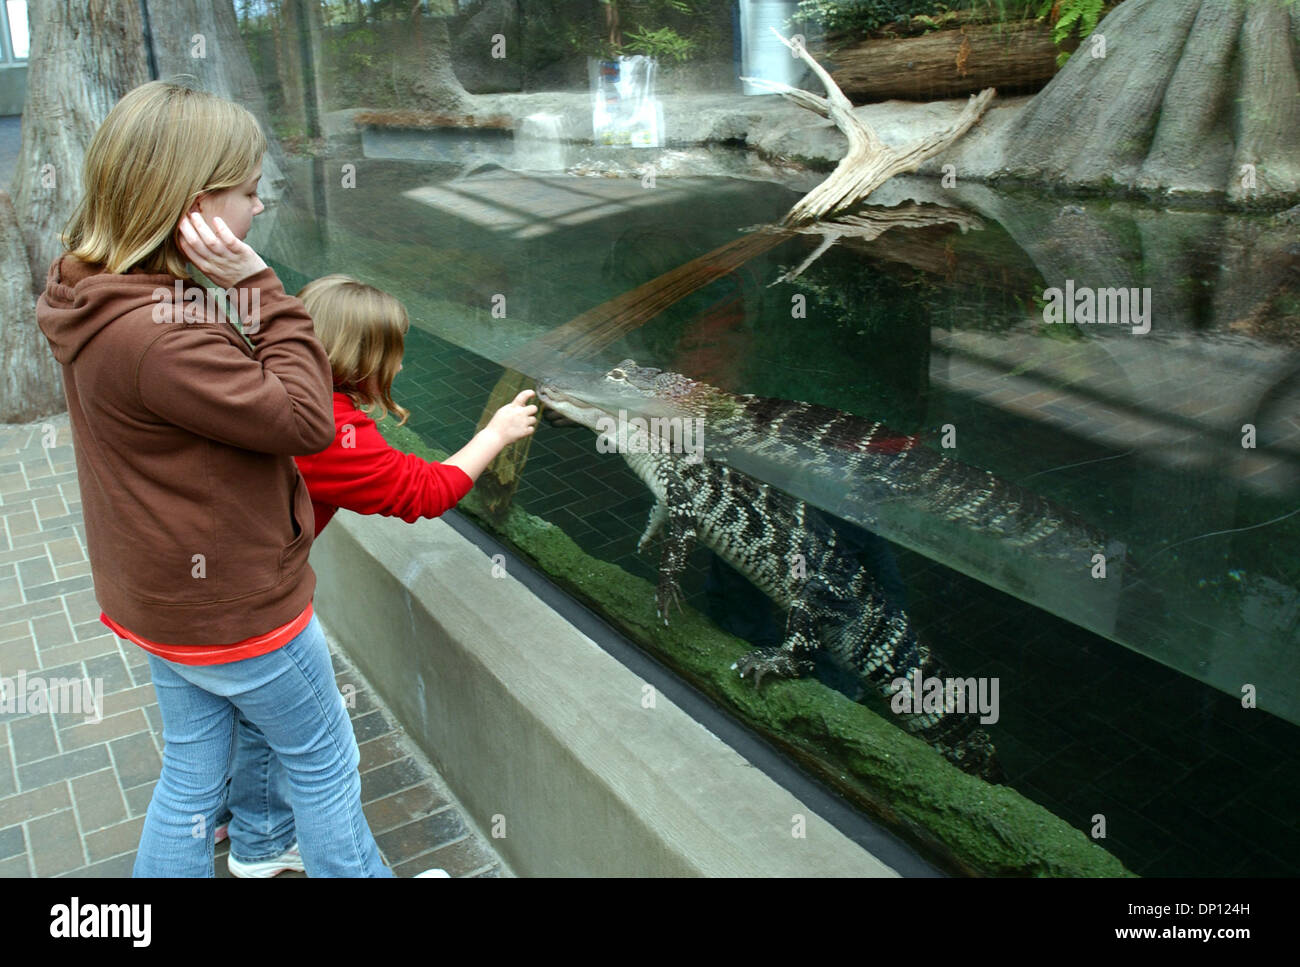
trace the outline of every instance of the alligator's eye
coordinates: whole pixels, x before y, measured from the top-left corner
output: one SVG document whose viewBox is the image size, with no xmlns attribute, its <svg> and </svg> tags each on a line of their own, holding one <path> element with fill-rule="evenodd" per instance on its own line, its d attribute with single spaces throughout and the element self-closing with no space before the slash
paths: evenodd
<svg viewBox="0 0 1300 967">
<path fill-rule="evenodd" d="M 615 380 L 626 380 L 626 374 L 622 369 L 616 368 L 607 373 L 607 378 Z"/>
</svg>

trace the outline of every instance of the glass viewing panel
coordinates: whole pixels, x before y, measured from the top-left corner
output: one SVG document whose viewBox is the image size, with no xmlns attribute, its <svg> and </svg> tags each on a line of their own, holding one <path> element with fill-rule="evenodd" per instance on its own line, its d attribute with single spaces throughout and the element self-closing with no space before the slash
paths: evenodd
<svg viewBox="0 0 1300 967">
<path fill-rule="evenodd" d="M 327 3 L 305 24 L 270 6 L 240 10 L 240 28 L 267 97 L 264 114 L 282 147 L 285 190 L 250 235 L 291 289 L 330 271 L 351 274 L 402 299 L 413 323 L 394 397 L 413 412 L 409 425 L 428 445 L 450 452 L 470 437 L 493 389 L 513 378 L 547 383 L 606 414 L 702 419 L 703 463 L 665 456 L 672 477 L 736 531 L 699 537 L 680 574 L 684 602 L 757 650 L 782 645 L 791 604 L 782 598 L 793 548 L 817 588 L 798 590 L 823 638 L 812 677 L 872 714 L 891 714 L 853 650 L 885 647 L 867 631 L 877 607 L 900 616 L 951 676 L 997 683 L 997 720 L 984 723 L 1009 786 L 1087 833 L 1099 812 L 1111 818 L 1105 849 L 1142 875 L 1291 873 L 1300 870 L 1300 830 L 1295 825 L 1300 707 L 1300 300 L 1294 237 L 1272 214 L 1064 197 L 1054 191 L 915 175 L 892 178 L 857 211 L 865 230 L 839 236 L 771 229 L 823 174 L 771 163 L 741 144 L 761 113 L 796 109 L 741 82 L 741 68 L 768 59 L 777 78 L 791 68 L 757 46 L 747 24 L 787 23 L 793 4 L 628 5 L 620 26 L 598 4 L 520 3 L 411 14 L 410 5 Z M 656 586 L 660 544 L 636 550 L 655 498 L 627 459 L 601 450 L 589 427 L 541 425 L 510 501 L 562 529 L 587 554 Z M 702 383 L 694 397 L 672 399 L 652 374 L 610 373 L 627 360 Z M 1064 315 L 1085 303 L 1128 324 L 1090 325 Z M 495 7 L 514 12 L 506 33 L 486 23 Z M 622 29 L 622 58 L 608 50 L 610 30 Z M 843 152 L 810 140 L 807 158 Z M 750 489 L 724 482 L 722 460 Z M 827 629 L 844 636 L 838 662 Z M 809 405 L 748 403 L 742 395 Z M 816 52 L 817 24 L 801 29 Z M 828 586 L 857 579 L 849 595 Z"/>
</svg>

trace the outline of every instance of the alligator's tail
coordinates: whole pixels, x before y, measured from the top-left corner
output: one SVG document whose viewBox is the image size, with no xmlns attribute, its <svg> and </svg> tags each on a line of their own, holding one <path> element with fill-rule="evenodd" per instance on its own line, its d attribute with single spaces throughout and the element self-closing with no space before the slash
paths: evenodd
<svg viewBox="0 0 1300 967">
<path fill-rule="evenodd" d="M 927 742 L 961 770 L 995 784 L 1004 784 L 1006 779 L 991 738 L 987 731 L 978 725 L 977 713 L 974 709 L 963 712 L 950 711 L 909 716 L 904 722 L 905 728 L 917 737 Z"/>
<path fill-rule="evenodd" d="M 980 710 L 966 686 L 973 683 L 979 693 L 978 682 L 951 678 L 927 645 L 920 640 L 906 613 L 887 604 L 873 586 L 865 603 L 868 620 L 852 665 L 866 670 L 866 679 L 888 699 L 903 729 L 935 748 L 961 770 L 999 784 L 1006 780 L 991 739 L 979 723 Z M 925 694 L 938 683 L 942 683 L 942 697 Z M 950 682 L 962 686 L 960 703 L 956 690 L 949 694 Z M 920 694 L 913 684 L 919 678 Z"/>
<path fill-rule="evenodd" d="M 948 748 L 937 747 L 951 762 L 964 771 L 993 784 L 1005 784 L 1007 780 L 990 737 L 984 729 L 976 727 L 970 731 L 968 735 Z"/>
<path fill-rule="evenodd" d="M 921 511 L 1006 543 L 1009 547 L 1072 562 L 1089 561 L 1092 554 L 1106 547 L 1110 540 L 1072 511 L 1055 504 L 1028 489 L 919 445 L 894 454 L 875 450 L 855 456 L 855 472 L 848 485 L 846 502 L 856 508 L 873 508 L 881 498 L 883 484 L 891 496 L 906 500 Z"/>
</svg>

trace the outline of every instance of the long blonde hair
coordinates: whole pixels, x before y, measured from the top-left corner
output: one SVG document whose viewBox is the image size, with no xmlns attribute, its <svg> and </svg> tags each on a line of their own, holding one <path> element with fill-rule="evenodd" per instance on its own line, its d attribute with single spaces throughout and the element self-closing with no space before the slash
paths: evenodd
<svg viewBox="0 0 1300 967">
<path fill-rule="evenodd" d="M 206 92 L 165 81 L 151 81 L 135 88 L 120 99 L 93 136 L 84 161 L 84 194 L 60 237 L 70 254 L 85 262 L 103 264 L 108 272 L 121 274 L 137 266 L 145 272 L 185 277 L 187 260 L 175 241 L 176 225 L 200 195 L 241 185 L 252 177 L 267 147 L 265 137 L 255 117 L 246 108 Z"/>
<path fill-rule="evenodd" d="M 308 283 L 298 294 L 312 318 L 316 333 L 327 352 L 336 389 L 345 392 L 358 408 L 377 406 L 380 412 L 373 419 L 382 420 L 390 409 L 399 417 L 399 426 L 406 422 L 410 411 L 392 401 L 391 386 L 404 354 L 404 337 L 409 328 L 409 317 L 401 302 L 383 291 L 345 275 L 331 274 Z M 374 389 L 369 384 L 373 377 Z"/>
</svg>

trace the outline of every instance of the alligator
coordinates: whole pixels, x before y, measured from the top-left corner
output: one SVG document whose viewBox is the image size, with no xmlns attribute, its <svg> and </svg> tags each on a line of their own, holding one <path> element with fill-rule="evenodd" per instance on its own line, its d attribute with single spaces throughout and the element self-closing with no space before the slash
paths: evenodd
<svg viewBox="0 0 1300 967">
<path fill-rule="evenodd" d="M 874 529 L 881 504 L 891 502 L 916 511 L 923 520 L 943 519 L 1022 553 L 1063 562 L 1086 572 L 1098 552 L 1123 554 L 1123 549 L 1076 514 L 985 470 L 969 466 L 922 445 L 919 439 L 862 417 L 820 405 L 781 399 L 732 394 L 684 375 L 636 365 L 631 359 L 623 361 L 602 377 L 587 378 L 588 401 L 604 404 L 612 416 L 617 410 L 661 418 L 660 427 L 678 426 L 681 421 L 702 421 L 696 439 L 707 442 L 707 456 L 768 481 L 779 482 L 782 475 L 797 471 L 801 483 L 813 478 L 817 493 L 835 498 L 818 504 L 833 514 Z"/>
<path fill-rule="evenodd" d="M 657 611 L 666 624 L 674 604 L 680 608 L 679 578 L 695 541 L 710 548 L 787 611 L 785 639 L 780 647 L 750 651 L 734 666 L 759 689 L 765 676 L 794 678 L 810 674 L 819 648 L 887 699 L 910 689 L 913 680 L 949 679 L 928 646 L 918 637 L 905 611 L 890 602 L 869 570 L 838 541 L 834 530 L 802 500 L 697 451 L 671 449 L 648 426 L 616 420 L 608 405 L 594 401 L 606 394 L 604 382 L 619 382 L 626 370 L 622 365 L 602 378 L 548 377 L 538 380 L 537 396 L 545 407 L 598 433 L 602 450 L 617 450 L 657 498 L 637 547 L 640 552 L 665 528 L 656 593 Z M 900 710 L 901 724 L 965 771 L 997 783 L 1004 779 L 992 742 L 973 715 L 941 708 L 936 711 Z"/>
</svg>

